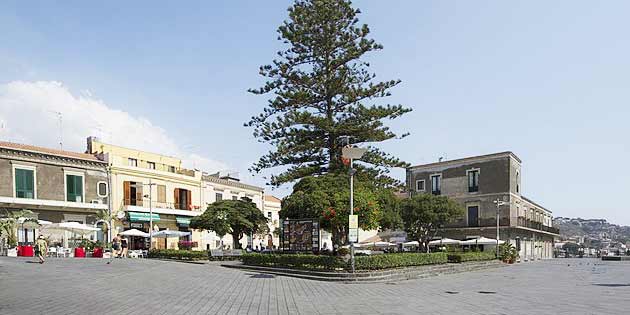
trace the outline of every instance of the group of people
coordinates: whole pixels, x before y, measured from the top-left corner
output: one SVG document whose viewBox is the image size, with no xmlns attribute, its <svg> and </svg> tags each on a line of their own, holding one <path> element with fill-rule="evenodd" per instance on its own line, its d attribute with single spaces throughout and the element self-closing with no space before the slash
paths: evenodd
<svg viewBox="0 0 630 315">
<path fill-rule="evenodd" d="M 115 258 L 120 258 L 127 257 L 128 249 L 128 240 L 120 234 L 118 234 L 113 238 L 112 243 L 112 253 L 110 261 L 108 261 L 108 265 Z"/>
</svg>

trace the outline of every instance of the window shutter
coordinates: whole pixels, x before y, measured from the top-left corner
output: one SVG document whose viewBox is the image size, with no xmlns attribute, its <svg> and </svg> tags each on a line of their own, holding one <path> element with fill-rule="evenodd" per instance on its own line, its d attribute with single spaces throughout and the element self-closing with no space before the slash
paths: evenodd
<svg viewBox="0 0 630 315">
<path fill-rule="evenodd" d="M 174 191 L 174 198 L 175 208 L 178 209 L 179 209 L 180 202 L 179 193 L 179 188 L 175 188 Z"/>
<path fill-rule="evenodd" d="M 143 186 L 137 184 L 136 189 L 136 205 L 141 206 L 143 205 Z"/>
<path fill-rule="evenodd" d="M 187 208 L 188 210 L 192 210 L 191 195 L 192 195 L 190 190 L 188 190 L 186 191 L 187 195 Z"/>
<path fill-rule="evenodd" d="M 123 182 L 124 196 L 124 205 L 129 205 L 130 203 L 130 183 L 129 181 L 125 181 Z"/>
<path fill-rule="evenodd" d="M 166 186 L 164 185 L 159 185 L 157 186 L 158 190 L 158 202 L 163 203 L 167 202 L 166 201 Z"/>
</svg>

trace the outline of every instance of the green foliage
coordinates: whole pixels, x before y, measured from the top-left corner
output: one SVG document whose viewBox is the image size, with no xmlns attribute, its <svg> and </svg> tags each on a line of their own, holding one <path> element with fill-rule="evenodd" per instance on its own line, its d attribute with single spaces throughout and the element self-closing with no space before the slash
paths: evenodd
<svg viewBox="0 0 630 315">
<path fill-rule="evenodd" d="M 457 253 L 448 253 L 448 262 L 453 263 L 458 263 L 470 261 L 481 261 L 492 260 L 496 259 L 495 252 L 459 252 Z"/>
<path fill-rule="evenodd" d="M 209 258 L 208 252 L 204 251 L 179 250 L 172 249 L 152 249 L 149 253 L 149 258 L 175 259 L 180 260 L 205 260 Z"/>
<path fill-rule="evenodd" d="M 355 268 L 358 270 L 373 270 L 403 267 L 437 264 L 442 264 L 447 262 L 447 253 L 398 253 L 377 255 L 367 256 L 355 257 Z"/>
<path fill-rule="evenodd" d="M 190 227 L 194 229 L 201 229 L 214 231 L 221 237 L 229 233 L 233 236 L 233 248 L 236 249 L 242 248 L 239 241 L 244 235 L 267 233 L 268 229 L 268 218 L 249 200 L 223 200 L 210 204 L 206 210 L 202 215 L 195 217 L 191 220 Z"/>
<path fill-rule="evenodd" d="M 8 247 L 14 247 L 18 245 L 17 238 L 18 219 L 25 218 L 25 222 L 31 222 L 37 224 L 36 216 L 34 212 L 28 210 L 10 211 L 6 210 L 2 218 L 0 218 L 0 236 L 6 236 Z"/>
<path fill-rule="evenodd" d="M 404 229 L 409 239 L 417 240 L 423 248 L 428 250 L 428 242 L 434 237 L 441 226 L 448 223 L 464 214 L 464 207 L 453 200 L 445 196 L 437 196 L 430 194 L 419 194 L 402 201 L 401 210 L 401 216 L 404 223 Z"/>
<path fill-rule="evenodd" d="M 246 254 L 241 257 L 243 264 L 248 265 L 262 266 L 284 268 L 289 268 L 313 270 L 332 270 L 341 269 L 346 267 L 346 262 L 338 256 L 319 255 L 299 254 L 261 254 L 253 253 L 251 254 Z"/>
<path fill-rule="evenodd" d="M 333 233 L 333 243 L 339 245 L 346 244 L 349 209 L 349 181 L 348 176 L 333 174 L 332 173 L 316 177 L 312 176 L 303 178 L 294 186 L 292 194 L 285 198 L 282 203 L 282 209 L 279 217 L 296 219 L 309 218 L 318 218 L 322 228 Z M 380 192 L 374 187 L 364 181 L 356 181 L 354 195 L 354 212 L 359 218 L 359 227 L 365 230 L 376 229 L 379 225 L 379 221 L 382 217 L 379 205 L 379 194 L 385 194 L 385 192 Z"/>
<path fill-rule="evenodd" d="M 289 19 L 278 28 L 279 39 L 287 46 L 285 50 L 279 51 L 272 65 L 260 66 L 259 74 L 268 79 L 262 88 L 248 90 L 256 95 L 272 94 L 262 113 L 253 117 L 244 125 L 255 128 L 253 134 L 259 141 L 274 145 L 274 149 L 260 158 L 252 167 L 252 171 L 285 166 L 286 170 L 271 177 L 270 184 L 277 186 L 312 175 L 319 175 L 346 169 L 341 162 L 341 137 L 350 137 L 354 143 L 376 143 L 398 137 L 384 124 L 384 120 L 396 118 L 412 110 L 399 105 L 373 105 L 376 99 L 389 96 L 389 89 L 398 84 L 399 80 L 374 82 L 375 75 L 369 71 L 369 64 L 362 60 L 364 54 L 382 49 L 381 45 L 368 37 L 369 29 L 367 25 L 359 25 L 357 16 L 361 11 L 352 7 L 349 0 L 297 0 L 289 9 Z M 373 179 L 385 185 L 400 184 L 388 175 L 388 167 L 406 167 L 406 163 L 370 145 L 360 168 Z"/>
<path fill-rule="evenodd" d="M 350 254 L 350 250 L 347 248 L 339 248 L 337 251 L 337 255 L 342 256 L 348 255 Z"/>
<path fill-rule="evenodd" d="M 511 244 L 507 242 L 503 244 L 499 245 L 499 259 L 500 259 L 505 262 L 511 263 L 515 261 L 519 256 L 517 249 Z"/>
</svg>

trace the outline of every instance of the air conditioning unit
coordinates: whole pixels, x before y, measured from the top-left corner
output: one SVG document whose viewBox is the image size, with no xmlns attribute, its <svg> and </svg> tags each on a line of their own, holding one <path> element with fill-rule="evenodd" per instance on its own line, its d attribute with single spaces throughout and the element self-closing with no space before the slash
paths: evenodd
<svg viewBox="0 0 630 315">
<path fill-rule="evenodd" d="M 100 200 L 91 200 L 91 203 L 94 204 L 102 204 L 102 201 Z"/>
</svg>

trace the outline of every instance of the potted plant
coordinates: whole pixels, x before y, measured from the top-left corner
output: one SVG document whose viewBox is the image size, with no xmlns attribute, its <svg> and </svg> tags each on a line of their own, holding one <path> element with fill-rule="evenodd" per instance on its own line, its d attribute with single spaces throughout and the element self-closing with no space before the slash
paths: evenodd
<svg viewBox="0 0 630 315">
<path fill-rule="evenodd" d="M 518 257 L 518 252 L 515 247 L 511 244 L 507 242 L 499 246 L 499 259 L 504 262 L 509 264 L 513 264 L 516 260 Z"/>
</svg>

